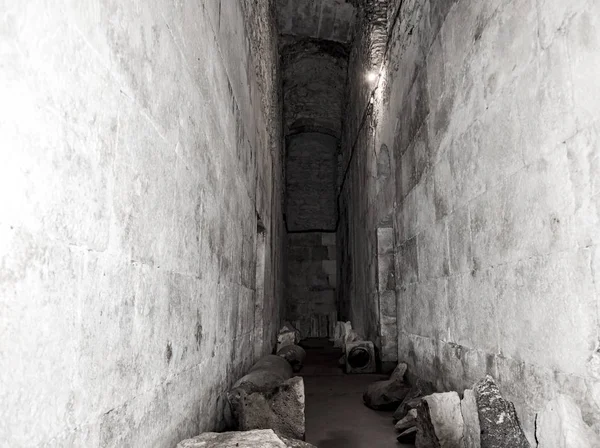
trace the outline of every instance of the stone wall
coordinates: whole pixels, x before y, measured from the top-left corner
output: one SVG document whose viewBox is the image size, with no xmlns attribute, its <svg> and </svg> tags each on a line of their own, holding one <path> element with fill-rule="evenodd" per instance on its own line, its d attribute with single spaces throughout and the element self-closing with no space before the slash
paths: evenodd
<svg viewBox="0 0 600 448">
<path fill-rule="evenodd" d="M 502 392 L 515 403 L 528 436 L 533 441 L 535 415 L 558 391 L 576 398 L 587 421 L 600 431 L 600 355 L 598 350 L 600 221 L 599 197 L 600 153 L 599 125 L 600 91 L 596 78 L 600 65 L 600 5 L 593 1 L 528 0 L 440 1 L 397 0 L 388 2 L 388 27 L 391 37 L 372 107 L 368 108 L 370 86 L 365 86 L 364 74 L 371 69 L 368 36 L 359 37 L 352 48 L 349 73 L 351 102 L 342 140 L 345 164 L 350 167 L 343 189 L 342 222 L 337 236 L 346 240 L 340 248 L 341 285 L 347 285 L 349 317 L 369 336 L 375 333 L 376 317 L 370 297 L 376 289 L 370 266 L 376 263 L 376 229 L 392 208 L 395 248 L 399 359 L 408 362 L 410 372 L 435 382 L 440 389 L 463 389 L 487 372 L 498 379 Z M 388 180 L 379 180 L 379 161 L 388 147 L 392 170 Z"/>
<path fill-rule="evenodd" d="M 277 43 L 271 2 L 172 2 L 157 0 L 146 2 L 55 2 L 3 1 L 0 31 L 0 192 L 0 440 L 11 446 L 170 446 L 201 431 L 222 428 L 223 392 L 262 354 L 271 351 L 283 308 L 279 302 L 282 293 L 281 250 L 283 242 L 281 132 Z"/>
<path fill-rule="evenodd" d="M 333 334 L 332 330 L 337 320 L 336 299 L 336 249 L 335 232 L 314 232 L 312 233 L 288 233 L 288 272 L 286 289 L 287 317 L 301 333 L 303 338 L 310 337 L 327 337 Z"/>
<path fill-rule="evenodd" d="M 288 35 L 281 38 L 280 48 L 282 60 L 284 126 L 283 131 L 286 138 L 286 186 L 285 203 L 289 248 L 286 300 L 287 304 L 287 318 L 297 324 L 304 337 L 326 337 L 336 318 L 336 277 L 335 230 L 338 222 L 337 201 L 338 152 L 341 129 L 348 53 L 345 45 L 335 42 Z"/>
</svg>

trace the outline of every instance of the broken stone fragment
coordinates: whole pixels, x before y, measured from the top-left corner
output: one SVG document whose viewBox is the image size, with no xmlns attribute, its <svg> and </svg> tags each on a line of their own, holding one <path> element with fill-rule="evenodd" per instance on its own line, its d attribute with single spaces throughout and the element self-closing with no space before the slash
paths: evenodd
<svg viewBox="0 0 600 448">
<path fill-rule="evenodd" d="M 384 410 L 389 410 L 397 408 L 398 406 L 410 391 L 410 387 L 403 382 L 404 373 L 406 372 L 406 364 L 400 363 L 393 372 L 389 380 L 380 381 L 370 384 L 363 396 L 364 403 L 369 407 L 373 409 Z"/>
<path fill-rule="evenodd" d="M 480 448 L 481 444 L 480 439 L 480 431 L 479 418 L 474 390 L 468 389 L 463 392 L 465 393 L 461 402 L 461 411 L 464 423 L 463 439 L 465 448 Z"/>
<path fill-rule="evenodd" d="M 305 403 L 304 386 L 302 377 L 293 377 L 271 390 L 248 393 L 243 389 L 237 389 L 229 393 L 229 398 L 233 415 L 238 430 L 246 431 L 256 429 L 273 429 L 277 434 L 294 439 L 303 440 L 305 435 Z"/>
<path fill-rule="evenodd" d="M 400 420 L 395 424 L 395 429 L 400 432 L 404 431 L 412 427 L 416 426 L 417 413 L 417 409 L 411 409 L 407 414 L 407 415 Z"/>
<path fill-rule="evenodd" d="M 301 339 L 301 335 L 299 330 L 291 323 L 289 321 L 285 321 L 282 327 L 281 331 L 286 332 L 286 331 L 290 331 L 294 332 L 295 336 L 294 344 L 298 344 L 299 343 Z"/>
<path fill-rule="evenodd" d="M 404 381 L 404 376 L 407 370 L 407 364 L 403 363 L 398 363 L 398 364 L 392 373 L 389 380 Z"/>
<path fill-rule="evenodd" d="M 398 421 L 407 415 L 408 411 L 417 407 L 420 403 L 420 397 L 431 394 L 435 391 L 433 386 L 430 382 L 418 379 L 413 387 L 411 387 L 409 392 L 393 414 L 394 421 Z"/>
<path fill-rule="evenodd" d="M 573 399 L 565 395 L 559 395 L 557 398 L 549 402 L 543 410 L 538 415 L 536 421 L 536 438 L 538 441 L 538 448 L 595 448 L 600 447 L 600 437 L 583 421 L 580 408 L 576 404 Z"/>
<path fill-rule="evenodd" d="M 393 415 L 394 421 L 396 422 L 400 420 L 406 416 L 410 410 L 416 409 L 421 403 L 423 397 L 418 397 L 410 399 L 409 400 L 407 395 L 401 403 L 396 410 Z"/>
<path fill-rule="evenodd" d="M 250 371 L 251 372 L 259 370 L 266 370 L 279 374 L 283 379 L 287 379 L 292 376 L 293 372 L 291 365 L 283 358 L 279 356 L 275 355 L 266 355 L 258 360 L 251 368 Z"/>
<path fill-rule="evenodd" d="M 287 345 L 277 352 L 277 356 L 284 358 L 291 366 L 294 372 L 298 372 L 302 367 L 304 361 L 306 357 L 306 351 L 301 347 L 297 345 Z"/>
<path fill-rule="evenodd" d="M 310 448 L 315 446 L 304 442 L 285 438 L 277 436 L 272 429 L 260 429 L 262 430 L 242 431 L 237 431 L 221 433 L 211 432 L 203 433 L 193 438 L 181 441 L 176 448 L 254 448 L 258 447 L 269 448 Z"/>
<path fill-rule="evenodd" d="M 474 390 L 477 403 L 481 435 L 481 448 L 503 448 L 507 447 L 516 448 L 530 448 L 530 445 L 523 432 L 521 427 L 513 404 L 502 397 L 498 387 L 491 376 L 489 375 L 474 385 Z"/>
<path fill-rule="evenodd" d="M 352 326 L 350 322 L 344 322 L 338 321 L 335 326 L 334 333 L 334 348 L 343 348 L 345 344 L 346 339 L 346 335 L 352 330 Z"/>
<path fill-rule="evenodd" d="M 464 425 L 461 412 L 460 399 L 456 392 L 447 392 L 445 393 L 437 393 L 423 397 L 421 404 L 417 407 L 417 435 L 415 444 L 417 448 L 432 448 L 436 447 L 447 448 L 463 448 L 463 431 Z"/>
<path fill-rule="evenodd" d="M 284 358 L 274 355 L 267 355 L 259 360 L 250 370 L 248 374 L 238 380 L 234 385 L 229 394 L 235 398 L 235 391 L 242 389 L 247 393 L 271 390 L 292 376 L 293 372 L 291 365 Z"/>
<path fill-rule="evenodd" d="M 408 429 L 403 432 L 397 437 L 397 441 L 404 444 L 414 444 L 416 440 L 417 434 L 417 427 L 413 427 Z"/>
<path fill-rule="evenodd" d="M 285 331 L 281 330 L 277 337 L 277 353 L 283 348 L 287 346 L 294 345 L 296 341 L 296 335 L 294 331 Z"/>
</svg>

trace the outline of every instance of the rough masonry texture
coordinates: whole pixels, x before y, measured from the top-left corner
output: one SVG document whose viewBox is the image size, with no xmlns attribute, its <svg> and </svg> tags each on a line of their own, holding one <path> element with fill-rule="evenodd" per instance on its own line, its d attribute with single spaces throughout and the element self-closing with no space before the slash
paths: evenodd
<svg viewBox="0 0 600 448">
<path fill-rule="evenodd" d="M 278 13 L 281 33 L 288 33 L 280 38 L 280 52 L 282 63 L 283 122 L 286 150 L 285 166 L 286 188 L 285 198 L 286 226 L 290 233 L 288 239 L 287 278 L 286 288 L 287 318 L 293 322 L 305 337 L 321 337 L 332 336 L 332 330 L 337 318 L 336 294 L 337 276 L 335 231 L 338 223 L 337 202 L 338 154 L 341 134 L 348 55 L 347 47 L 343 43 L 320 39 L 319 33 L 311 33 L 304 28 L 311 20 L 299 20 L 296 8 L 303 2 L 278 2 Z M 354 12 L 354 7 L 344 2 L 320 2 L 308 1 L 303 9 L 310 19 L 326 11 L 342 15 L 347 10 Z"/>
<path fill-rule="evenodd" d="M 282 307 L 282 159 L 277 35 L 273 8 L 270 1 L 144 2 L 48 2 L 4 1 L 0 21 L 0 189 L 0 403 L 0 439 L 8 446 L 174 446 L 182 439 L 222 427 L 223 392 L 252 365 L 253 361 L 273 348 Z"/>
<path fill-rule="evenodd" d="M 302 338 L 311 337 L 326 337 L 333 334 L 332 330 L 337 320 L 336 297 L 337 270 L 336 263 L 336 248 L 335 233 L 316 233 L 296 233 L 288 235 L 287 263 L 288 267 L 286 290 L 287 319 L 291 321 L 300 332 Z"/>
<path fill-rule="evenodd" d="M 581 408 L 584 420 L 600 431 L 598 320 L 600 265 L 600 162 L 599 133 L 600 89 L 596 78 L 600 67 L 600 3 L 586 0 L 566 2 L 559 0 L 465 1 L 396 0 L 383 3 L 368 0 L 359 17 L 359 33 L 350 50 L 348 108 L 342 137 L 343 169 L 350 167 L 342 191 L 341 225 L 338 231 L 338 259 L 341 263 L 338 296 L 355 328 L 370 338 L 377 337 L 378 319 L 377 304 L 371 299 L 377 290 L 377 232 L 392 215 L 395 251 L 399 359 L 408 363 L 410 372 L 434 382 L 440 390 L 463 390 L 487 372 L 495 377 L 506 399 L 513 401 L 530 443 L 534 443 L 534 417 L 557 392 L 572 396 Z M 392 37 L 382 58 L 380 31 L 377 7 L 387 8 L 385 31 Z M 380 81 L 368 86 L 364 74 L 383 62 Z M 389 156 L 391 172 L 381 169 Z M 377 86 L 372 103 L 369 107 L 370 91 Z"/>
</svg>

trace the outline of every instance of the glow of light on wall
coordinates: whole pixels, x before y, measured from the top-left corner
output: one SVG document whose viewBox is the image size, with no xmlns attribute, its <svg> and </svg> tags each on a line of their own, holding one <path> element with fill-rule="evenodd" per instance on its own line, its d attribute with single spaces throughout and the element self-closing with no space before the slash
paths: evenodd
<svg viewBox="0 0 600 448">
<path fill-rule="evenodd" d="M 376 81 L 378 79 L 379 75 L 377 72 L 372 71 L 372 72 L 367 73 L 366 78 L 368 82 L 372 83 Z"/>
</svg>

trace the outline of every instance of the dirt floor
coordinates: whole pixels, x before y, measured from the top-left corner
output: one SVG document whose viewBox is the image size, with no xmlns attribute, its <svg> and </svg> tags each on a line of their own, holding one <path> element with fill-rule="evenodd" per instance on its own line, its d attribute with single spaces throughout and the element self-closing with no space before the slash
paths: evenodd
<svg viewBox="0 0 600 448">
<path fill-rule="evenodd" d="M 376 374 L 346 375 L 338 365 L 338 360 L 341 356 L 341 350 L 333 348 L 332 344 L 322 339 L 309 339 L 300 343 L 307 351 L 307 358 L 304 367 L 300 373 L 305 382 L 306 404 L 306 440 L 320 448 L 389 448 L 414 447 L 410 445 L 402 445 L 396 441 L 397 434 L 395 431 L 391 412 L 382 412 L 371 410 L 363 404 L 362 395 L 368 384 L 388 377 Z"/>
</svg>

